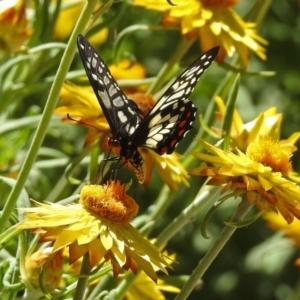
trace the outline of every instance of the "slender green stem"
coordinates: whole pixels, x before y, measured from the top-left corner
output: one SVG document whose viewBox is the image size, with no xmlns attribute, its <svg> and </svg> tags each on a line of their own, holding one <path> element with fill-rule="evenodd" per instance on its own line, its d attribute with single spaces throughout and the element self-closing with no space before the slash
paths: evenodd
<svg viewBox="0 0 300 300">
<path fill-rule="evenodd" d="M 108 299 L 120 300 L 124 299 L 124 297 L 126 293 L 132 285 L 136 279 L 136 277 L 139 275 L 137 274 L 130 273 L 126 278 L 126 280 L 123 280 L 117 288 L 110 292 Z"/>
<path fill-rule="evenodd" d="M 141 31 L 149 31 L 168 30 L 176 30 L 176 28 L 168 27 L 168 28 L 161 26 L 154 26 L 138 24 L 136 25 L 132 25 L 127 27 L 120 32 L 116 38 L 114 42 L 113 54 L 113 58 L 118 62 L 120 54 L 121 46 L 121 45 L 128 36 L 131 35 L 136 32 Z"/>
<path fill-rule="evenodd" d="M 195 40 L 188 40 L 184 37 L 183 37 L 176 49 L 173 53 L 171 57 L 168 62 L 166 62 L 157 76 L 155 81 L 151 84 L 147 91 L 148 94 L 153 94 L 157 92 L 165 82 L 165 79 L 169 74 L 175 64 L 180 61 L 180 60 Z"/>
<path fill-rule="evenodd" d="M 158 196 L 156 201 L 151 208 L 151 210 L 149 213 L 149 220 L 151 220 L 151 221 L 159 219 L 159 217 L 163 215 L 165 211 L 169 206 L 169 202 L 171 201 L 171 197 L 170 196 L 171 192 L 168 186 L 164 184 Z"/>
<path fill-rule="evenodd" d="M 173 220 L 159 235 L 155 243 L 156 247 L 160 247 L 164 245 L 184 227 L 187 223 L 191 222 L 192 218 L 211 201 L 215 201 L 215 198 L 220 191 L 221 190 L 210 186 L 204 185 L 200 190 L 194 201 L 187 207 L 182 211 L 180 215 Z"/>
<path fill-rule="evenodd" d="M 255 22 L 258 25 L 260 25 L 265 16 L 273 1 L 271 0 L 262 0 L 258 1 L 255 1 L 255 2 L 253 6 L 249 12 L 245 17 L 245 21 L 251 22 Z"/>
<path fill-rule="evenodd" d="M 236 229 L 236 227 L 226 225 L 223 230 L 219 236 L 215 241 L 206 254 L 199 263 L 195 270 L 193 272 L 189 279 L 175 299 L 176 300 L 183 300 L 187 298 L 193 290 L 197 283 L 203 276 L 205 272 L 225 245 Z M 251 207 L 246 201 L 242 200 L 237 209 L 230 222 L 237 222 L 243 220 L 247 213 Z"/>
<path fill-rule="evenodd" d="M 237 99 L 238 92 L 240 84 L 240 76 L 238 73 L 234 82 L 232 88 L 226 104 L 226 108 L 223 120 L 222 129 L 222 131 L 226 133 L 225 134 L 223 144 L 223 150 L 229 150 L 230 147 L 231 137 L 230 133 L 233 121 L 233 118 L 235 106 Z"/>
<path fill-rule="evenodd" d="M 80 300 L 84 299 L 84 296 L 89 277 L 88 275 L 90 272 L 90 266 L 89 255 L 87 252 L 83 257 L 83 259 L 80 274 L 83 275 L 79 277 L 74 295 L 73 300 Z"/>
<path fill-rule="evenodd" d="M 57 202 L 60 198 L 61 193 L 66 190 L 69 184 L 65 176 L 65 174 L 62 174 L 60 178 L 52 189 L 50 193 L 48 194 L 46 199 L 45 200 L 45 201 L 50 202 Z"/>
<path fill-rule="evenodd" d="M 23 165 L 20 171 L 18 179 L 16 184 L 12 190 L 4 207 L 0 222 L 0 232 L 3 232 L 6 224 L 15 206 L 17 200 L 24 186 L 30 171 L 38 153 L 38 151 L 43 141 L 55 107 L 57 103 L 60 91 L 76 50 L 76 38 L 79 33 L 83 32 L 91 14 L 98 0 L 90 0 L 87 1 L 71 36 L 68 44 L 63 56 L 50 92 L 42 117 Z"/>
</svg>

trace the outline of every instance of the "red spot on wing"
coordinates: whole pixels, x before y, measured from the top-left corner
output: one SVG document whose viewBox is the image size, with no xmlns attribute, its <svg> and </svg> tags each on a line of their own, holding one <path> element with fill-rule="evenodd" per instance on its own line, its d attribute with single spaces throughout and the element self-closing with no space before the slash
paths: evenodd
<svg viewBox="0 0 300 300">
<path fill-rule="evenodd" d="M 170 144 L 172 148 L 175 147 L 175 146 L 177 142 L 177 140 L 172 140 Z"/>
<path fill-rule="evenodd" d="M 183 129 L 178 132 L 178 136 L 181 136 L 179 137 L 183 136 L 186 131 L 187 130 Z"/>
<path fill-rule="evenodd" d="M 163 147 L 161 150 L 161 155 L 167 153 L 168 152 L 168 148 L 167 147 Z"/>
<path fill-rule="evenodd" d="M 181 121 L 178 125 L 180 127 L 184 127 L 187 122 L 187 120 L 185 120 Z"/>
</svg>

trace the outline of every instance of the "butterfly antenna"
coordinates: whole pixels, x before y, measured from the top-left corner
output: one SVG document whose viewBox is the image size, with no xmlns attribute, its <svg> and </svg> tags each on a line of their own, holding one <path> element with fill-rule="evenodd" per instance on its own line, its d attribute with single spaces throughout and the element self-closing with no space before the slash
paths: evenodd
<svg viewBox="0 0 300 300">
<path fill-rule="evenodd" d="M 97 127 L 87 123 L 83 122 L 79 120 L 77 120 L 71 117 L 69 113 L 67 113 L 67 118 L 70 120 L 83 125 L 93 128 L 99 131 L 104 134 L 109 138 L 111 137 L 108 133 L 98 128 Z"/>
</svg>

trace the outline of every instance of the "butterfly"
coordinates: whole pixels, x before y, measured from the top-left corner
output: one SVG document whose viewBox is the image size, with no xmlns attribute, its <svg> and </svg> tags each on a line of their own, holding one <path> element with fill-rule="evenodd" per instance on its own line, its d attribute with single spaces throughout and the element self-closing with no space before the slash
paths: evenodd
<svg viewBox="0 0 300 300">
<path fill-rule="evenodd" d="M 123 159 L 131 164 L 134 169 L 139 182 L 143 183 L 145 179 L 145 163 L 138 147 L 145 147 L 151 149 L 160 155 L 172 153 L 178 144 L 189 130 L 193 127 L 192 124 L 195 119 L 195 115 L 197 110 L 193 103 L 188 99 L 201 75 L 211 64 L 214 60 L 220 47 L 215 47 L 205 53 L 199 58 L 177 78 L 156 103 L 147 115 L 144 115 L 133 100 L 128 99 L 119 87 L 102 59 L 97 53 L 84 36 L 78 34 L 77 41 L 77 45 L 80 56 L 87 75 L 100 105 L 110 127 L 112 135 L 109 139 L 109 147 L 119 149 L 119 160 Z"/>
</svg>

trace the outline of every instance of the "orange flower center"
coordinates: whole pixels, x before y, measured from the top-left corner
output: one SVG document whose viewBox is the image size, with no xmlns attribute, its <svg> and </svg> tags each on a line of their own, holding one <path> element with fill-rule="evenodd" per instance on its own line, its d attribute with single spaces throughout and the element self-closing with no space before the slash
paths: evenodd
<svg viewBox="0 0 300 300">
<path fill-rule="evenodd" d="M 292 155 L 292 151 L 293 147 L 292 145 L 282 144 L 277 141 L 273 141 L 270 137 L 266 136 L 261 136 L 258 141 L 253 142 L 248 145 L 246 153 L 248 157 L 255 161 L 263 164 L 263 165 L 271 167 L 274 172 L 280 172 L 285 175 L 292 170 L 290 159 Z"/>
<path fill-rule="evenodd" d="M 148 95 L 143 93 L 136 93 L 132 94 L 128 94 L 127 97 L 135 102 L 138 107 L 138 109 L 142 111 L 142 112 L 145 117 L 153 107 L 154 106 L 156 102 L 153 97 L 152 95 Z"/>
<path fill-rule="evenodd" d="M 238 0 L 200 0 L 200 1 L 206 9 L 207 8 L 229 8 L 235 6 L 237 4 Z"/>
<path fill-rule="evenodd" d="M 121 222 L 128 222 L 137 214 L 138 210 L 138 206 L 134 200 L 126 194 L 124 185 L 121 185 L 119 181 L 111 181 L 104 185 L 88 185 L 83 187 L 80 194 L 80 202 L 84 208 L 96 216 L 112 221 Z"/>
</svg>

